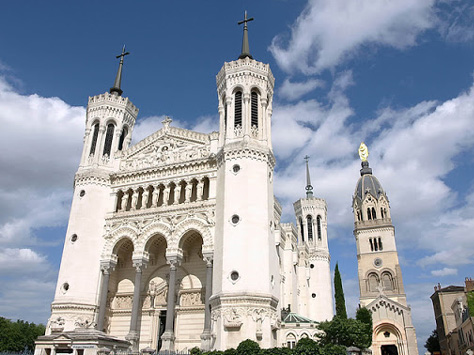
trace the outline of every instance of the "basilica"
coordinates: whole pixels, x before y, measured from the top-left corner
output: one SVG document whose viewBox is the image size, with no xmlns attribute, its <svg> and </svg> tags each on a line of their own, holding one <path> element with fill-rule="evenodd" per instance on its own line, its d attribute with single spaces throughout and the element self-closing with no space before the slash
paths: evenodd
<svg viewBox="0 0 474 355">
<path fill-rule="evenodd" d="M 96 354 L 105 349 L 117 351 L 185 350 L 195 347 L 222 350 L 235 347 L 245 339 L 256 340 L 262 348 L 293 347 L 301 337 L 316 338 L 318 322 L 333 319 L 333 304 L 327 229 L 327 206 L 325 200 L 313 195 L 307 160 L 306 194 L 294 202 L 295 223 L 282 223 L 282 209 L 273 192 L 275 159 L 272 149 L 271 124 L 274 86 L 274 78 L 269 66 L 252 58 L 249 50 L 247 22 L 251 20 L 245 16 L 242 50 L 237 60 L 224 63 L 216 78 L 220 131 L 207 134 L 174 127 L 170 118 L 163 120 L 161 129 L 134 145 L 130 145 L 139 109 L 123 93 L 120 85 L 126 48 L 122 52 L 115 82 L 109 92 L 90 97 L 88 101 L 81 161 L 74 179 L 73 199 L 56 290 L 45 335 L 36 341 L 36 355 L 53 355 L 57 353 Z M 410 310 L 406 303 L 387 196 L 365 161 L 353 200 L 361 297 L 361 303 L 374 313 L 375 355 L 397 352 L 406 355 L 417 354 Z"/>
</svg>

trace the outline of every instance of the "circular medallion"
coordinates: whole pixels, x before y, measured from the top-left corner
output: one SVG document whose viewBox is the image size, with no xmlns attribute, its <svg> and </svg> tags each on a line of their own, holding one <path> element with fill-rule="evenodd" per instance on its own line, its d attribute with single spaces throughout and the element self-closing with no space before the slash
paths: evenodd
<svg viewBox="0 0 474 355">
<path fill-rule="evenodd" d="M 382 259 L 378 258 L 377 257 L 374 261 L 374 266 L 378 268 L 381 267 L 383 262 L 382 263 Z"/>
</svg>

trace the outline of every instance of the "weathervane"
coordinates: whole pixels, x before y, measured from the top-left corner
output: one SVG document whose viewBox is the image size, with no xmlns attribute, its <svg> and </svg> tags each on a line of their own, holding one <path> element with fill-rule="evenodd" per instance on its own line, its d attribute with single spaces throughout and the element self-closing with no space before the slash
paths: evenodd
<svg viewBox="0 0 474 355">
<path fill-rule="evenodd" d="M 117 59 L 120 58 L 119 66 L 116 77 L 114 85 L 110 90 L 110 93 L 113 93 L 119 96 L 121 96 L 123 92 L 121 89 L 121 85 L 122 69 L 124 61 L 124 56 L 128 55 L 131 53 L 129 52 L 125 52 L 125 45 L 123 45 L 122 52 L 121 54 L 116 56 Z"/>
<path fill-rule="evenodd" d="M 249 48 L 248 33 L 248 27 L 247 23 L 254 20 L 254 18 L 247 18 L 247 11 L 245 11 L 244 16 L 244 20 L 238 22 L 238 25 L 244 24 L 243 32 L 242 51 L 238 59 L 242 59 L 246 57 L 253 59 L 253 58 L 250 54 Z"/>
</svg>

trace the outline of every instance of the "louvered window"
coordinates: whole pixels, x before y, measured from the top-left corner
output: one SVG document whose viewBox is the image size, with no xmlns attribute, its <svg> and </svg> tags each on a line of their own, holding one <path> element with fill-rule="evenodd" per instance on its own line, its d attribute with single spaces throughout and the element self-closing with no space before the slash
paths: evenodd
<svg viewBox="0 0 474 355">
<path fill-rule="evenodd" d="M 258 95 L 256 92 L 252 92 L 251 95 L 251 126 L 254 127 L 258 127 Z"/>
<path fill-rule="evenodd" d="M 124 127 L 122 131 L 122 133 L 119 141 L 118 150 L 122 150 L 123 149 L 123 145 L 125 137 L 126 137 L 128 132 L 127 130 L 128 129 Z"/>
<path fill-rule="evenodd" d="M 93 134 L 91 146 L 90 155 L 94 155 L 95 153 L 96 146 L 98 137 L 99 129 L 99 125 L 98 123 L 94 125 L 94 129 Z"/>
<path fill-rule="evenodd" d="M 109 124 L 107 127 L 106 135 L 105 140 L 103 154 L 104 155 L 110 156 L 113 138 L 114 130 L 114 126 L 113 124 Z"/>
<path fill-rule="evenodd" d="M 302 241 L 303 243 L 304 241 L 304 232 L 303 221 L 301 217 L 300 218 L 299 220 L 301 233 Z"/>
<path fill-rule="evenodd" d="M 309 240 L 313 240 L 313 227 L 312 218 L 309 214 L 307 217 L 308 239 Z"/>
<path fill-rule="evenodd" d="M 227 108 L 226 99 L 224 96 L 223 100 L 224 110 L 224 128 L 228 127 L 227 126 Z"/>
<path fill-rule="evenodd" d="M 237 91 L 235 94 L 235 110 L 234 127 L 240 126 L 241 128 L 242 124 L 242 93 L 241 91 Z"/>
<path fill-rule="evenodd" d="M 322 240 L 322 234 L 321 221 L 321 217 L 319 214 L 317 217 L 317 230 L 318 240 Z"/>
</svg>

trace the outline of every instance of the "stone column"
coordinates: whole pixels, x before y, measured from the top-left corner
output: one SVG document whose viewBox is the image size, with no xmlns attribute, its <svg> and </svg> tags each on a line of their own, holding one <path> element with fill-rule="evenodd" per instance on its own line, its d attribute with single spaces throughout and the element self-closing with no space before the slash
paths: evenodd
<svg viewBox="0 0 474 355">
<path fill-rule="evenodd" d="M 207 265 L 206 280 L 205 303 L 205 316 L 203 333 L 201 335 L 201 348 L 206 351 L 210 351 L 212 346 L 211 321 L 211 313 L 209 300 L 212 294 L 212 285 L 213 263 L 213 255 L 204 255 L 204 262 L 205 260 Z"/>
<path fill-rule="evenodd" d="M 129 195 L 127 191 L 126 190 L 123 194 L 121 201 L 121 211 L 126 211 L 128 199 Z"/>
<path fill-rule="evenodd" d="M 174 198 L 173 205 L 175 205 L 179 204 L 179 200 L 181 195 L 181 191 L 182 185 L 178 183 L 175 187 L 174 192 Z"/>
<path fill-rule="evenodd" d="M 97 330 L 104 331 L 104 327 L 106 308 L 108 292 L 108 288 L 110 276 L 111 271 L 115 268 L 116 263 L 109 261 L 105 262 L 101 262 L 101 266 L 102 276 L 100 296 L 99 311 L 97 321 Z"/>
<path fill-rule="evenodd" d="M 170 273 L 168 287 L 167 310 L 166 318 L 165 331 L 162 336 L 162 350 L 167 351 L 173 351 L 175 338 L 174 333 L 175 304 L 176 284 L 176 277 L 177 267 L 179 262 L 177 257 L 168 257 L 168 262 L 170 265 Z"/>
<path fill-rule="evenodd" d="M 117 127 L 115 127 L 114 130 L 114 134 L 111 148 L 110 157 L 111 158 L 115 157 L 114 156 L 114 154 L 118 149 L 118 142 L 119 142 L 122 131 L 122 130 L 117 129 Z"/>
<path fill-rule="evenodd" d="M 198 180 L 197 187 L 197 192 L 196 201 L 201 201 L 203 198 L 203 192 L 204 182 L 202 180 Z"/>
<path fill-rule="evenodd" d="M 83 140 L 83 150 L 81 160 L 81 165 L 82 165 L 87 163 L 87 159 L 89 155 L 88 153 L 90 150 L 90 143 L 89 145 L 90 137 L 91 128 L 86 128 L 85 133 Z"/>
<path fill-rule="evenodd" d="M 244 94 L 243 92 L 242 118 L 242 122 L 243 136 L 247 135 L 248 136 L 252 133 L 250 132 L 251 126 L 250 128 L 251 124 L 250 105 L 250 93 L 246 92 Z"/>
<path fill-rule="evenodd" d="M 188 181 L 185 190 L 185 196 L 184 203 L 186 203 L 190 202 L 191 198 L 192 188 L 192 180 L 190 181 Z"/>
<path fill-rule="evenodd" d="M 145 187 L 143 188 L 142 199 L 141 208 L 139 209 L 146 209 L 147 207 L 149 196 L 149 191 L 147 187 Z"/>
<path fill-rule="evenodd" d="M 267 105 L 268 101 L 266 97 L 260 97 L 260 101 L 261 105 L 260 106 L 261 110 L 259 120 L 259 137 L 262 137 L 263 139 L 267 139 Z"/>
<path fill-rule="evenodd" d="M 154 188 L 152 199 L 152 202 L 151 207 L 157 207 L 157 205 L 159 197 L 160 190 L 159 186 L 155 187 Z"/>
<path fill-rule="evenodd" d="M 170 187 L 168 183 L 166 186 L 165 184 L 165 188 L 163 192 L 163 206 L 164 206 L 168 205 L 169 201 L 170 193 Z"/>
<path fill-rule="evenodd" d="M 102 154 L 103 150 L 105 137 L 104 138 L 104 133 L 106 129 L 106 127 L 102 125 L 99 126 L 99 131 L 97 140 L 96 145 L 93 162 L 94 163 L 96 164 L 100 162 L 102 158 Z"/>
<path fill-rule="evenodd" d="M 131 208 L 129 209 L 133 210 L 136 210 L 139 193 L 139 190 L 137 189 L 135 190 L 130 190 L 132 191 L 132 195 Z"/>
<path fill-rule="evenodd" d="M 134 260 L 133 264 L 136 270 L 135 278 L 133 299 L 132 306 L 132 312 L 130 324 L 130 329 L 126 339 L 132 343 L 132 347 L 133 351 L 138 351 L 139 340 L 139 336 L 138 319 L 140 308 L 140 297 L 141 285 L 142 273 L 143 269 L 146 265 L 145 260 Z"/>
</svg>

